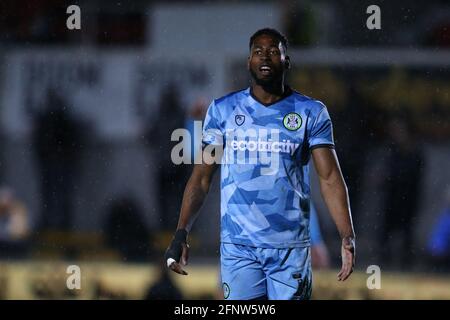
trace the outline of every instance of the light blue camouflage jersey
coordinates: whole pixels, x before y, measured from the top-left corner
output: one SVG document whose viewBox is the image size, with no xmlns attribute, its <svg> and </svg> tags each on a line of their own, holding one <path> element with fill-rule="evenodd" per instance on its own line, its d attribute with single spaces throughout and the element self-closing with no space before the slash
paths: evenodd
<svg viewBox="0 0 450 320">
<path fill-rule="evenodd" d="M 212 102 L 208 109 L 203 128 L 203 142 L 205 149 L 221 146 L 225 147 L 221 159 L 221 242 L 264 248 L 282 248 L 305 247 L 310 245 L 309 217 L 310 213 L 310 199 L 309 162 L 312 149 L 319 147 L 334 147 L 331 121 L 327 109 L 324 104 L 292 90 L 281 100 L 269 105 L 258 102 L 248 89 L 229 94 Z"/>
</svg>

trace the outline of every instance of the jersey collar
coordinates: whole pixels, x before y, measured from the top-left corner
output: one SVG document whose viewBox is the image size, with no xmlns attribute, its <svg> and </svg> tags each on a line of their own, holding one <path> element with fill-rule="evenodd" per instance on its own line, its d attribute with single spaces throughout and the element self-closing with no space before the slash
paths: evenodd
<svg viewBox="0 0 450 320">
<path fill-rule="evenodd" d="M 275 104 L 279 103 L 292 95 L 295 92 L 287 85 L 286 84 L 284 94 L 281 99 L 278 100 L 274 102 L 266 104 L 261 101 L 255 96 L 253 95 L 252 88 L 250 87 L 247 89 L 249 93 L 250 97 L 258 103 L 266 107 L 269 107 Z"/>
</svg>

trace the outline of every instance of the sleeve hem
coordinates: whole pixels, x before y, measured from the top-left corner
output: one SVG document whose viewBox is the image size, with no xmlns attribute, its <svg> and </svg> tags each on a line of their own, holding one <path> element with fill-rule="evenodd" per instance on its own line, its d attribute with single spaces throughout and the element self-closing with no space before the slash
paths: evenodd
<svg viewBox="0 0 450 320">
<path fill-rule="evenodd" d="M 335 145 L 333 144 L 316 144 L 318 145 L 314 145 L 310 147 L 310 151 L 311 150 L 318 148 L 325 148 L 334 149 L 335 147 Z"/>
</svg>

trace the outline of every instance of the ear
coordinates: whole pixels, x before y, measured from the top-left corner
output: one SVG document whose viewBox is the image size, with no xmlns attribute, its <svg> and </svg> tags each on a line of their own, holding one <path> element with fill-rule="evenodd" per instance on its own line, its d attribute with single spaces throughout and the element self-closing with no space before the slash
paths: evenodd
<svg viewBox="0 0 450 320">
<path fill-rule="evenodd" d="M 286 70 L 289 70 L 291 66 L 290 57 L 288 56 L 285 57 L 284 66 Z"/>
<path fill-rule="evenodd" d="M 247 59 L 247 70 L 250 70 L 250 56 L 248 56 Z"/>
</svg>

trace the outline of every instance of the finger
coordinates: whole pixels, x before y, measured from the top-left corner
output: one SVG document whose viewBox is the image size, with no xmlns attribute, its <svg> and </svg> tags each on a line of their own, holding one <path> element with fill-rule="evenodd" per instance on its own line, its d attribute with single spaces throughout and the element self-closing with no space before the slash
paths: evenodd
<svg viewBox="0 0 450 320">
<path fill-rule="evenodd" d="M 344 257 L 342 260 L 342 264 L 340 272 L 338 274 L 338 279 L 340 282 L 342 278 L 346 271 L 347 265 L 346 260 Z"/>
<path fill-rule="evenodd" d="M 346 271 L 346 269 L 344 265 L 343 265 L 339 273 L 338 274 L 338 280 L 341 281 Z"/>
<path fill-rule="evenodd" d="M 341 281 L 343 281 L 347 280 L 352 272 L 352 270 L 350 269 L 348 270 L 346 270 L 346 271 L 341 278 Z"/>
<path fill-rule="evenodd" d="M 345 281 L 350 275 L 353 271 L 353 266 L 350 262 L 348 263 L 347 263 L 343 269 L 343 273 L 341 275 L 341 281 Z"/>
<path fill-rule="evenodd" d="M 188 264 L 189 252 L 189 245 L 185 244 L 187 245 L 183 245 L 182 255 L 181 259 L 181 263 L 184 265 L 186 265 Z"/>
<path fill-rule="evenodd" d="M 339 282 L 344 271 L 344 267 L 343 264 L 337 276 L 338 280 Z"/>
<path fill-rule="evenodd" d="M 176 262 L 174 262 L 170 265 L 170 269 L 175 272 L 182 275 L 188 275 L 188 273 L 184 270 L 182 268 L 180 264 Z"/>
<path fill-rule="evenodd" d="M 348 271 L 347 271 L 346 267 L 343 266 L 338 276 L 338 280 L 340 281 L 344 281 L 345 278 Z"/>
<path fill-rule="evenodd" d="M 338 274 L 338 279 L 339 281 L 343 281 L 348 277 L 351 272 L 351 271 L 353 268 L 352 263 L 348 260 L 344 261 L 343 262 L 342 267 L 339 273 Z"/>
</svg>

